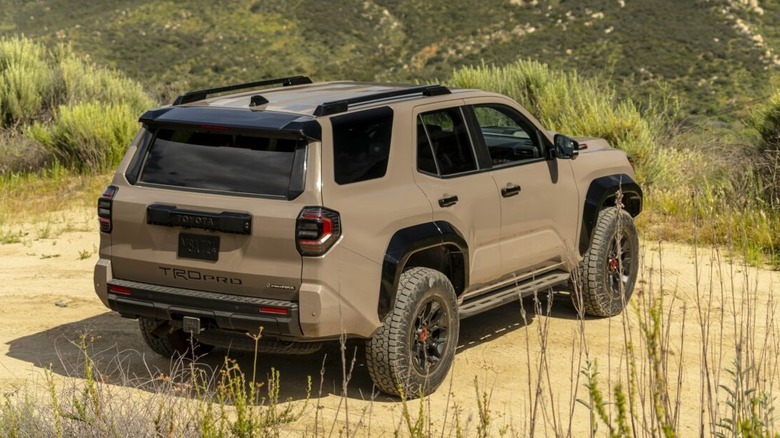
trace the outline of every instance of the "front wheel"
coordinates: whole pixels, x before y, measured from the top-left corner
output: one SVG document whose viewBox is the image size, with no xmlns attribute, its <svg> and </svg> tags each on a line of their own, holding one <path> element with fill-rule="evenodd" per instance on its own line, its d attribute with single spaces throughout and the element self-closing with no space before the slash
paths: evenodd
<svg viewBox="0 0 780 438">
<path fill-rule="evenodd" d="M 574 307 L 581 308 L 585 314 L 603 317 L 615 316 L 622 311 L 632 295 L 638 273 L 639 255 L 639 244 L 637 232 L 630 214 L 625 211 L 613 207 L 602 210 L 599 214 L 590 247 L 583 258 L 580 269 L 580 289 L 573 294 Z"/>
<path fill-rule="evenodd" d="M 385 393 L 411 398 L 430 394 L 436 390 L 445 379 L 454 359 L 459 330 L 459 321 L 456 298 L 453 286 L 445 275 L 433 269 L 416 267 L 403 272 L 400 279 L 394 308 L 386 317 L 383 325 L 367 343 L 366 354 L 367 368 L 376 387 Z"/>
</svg>

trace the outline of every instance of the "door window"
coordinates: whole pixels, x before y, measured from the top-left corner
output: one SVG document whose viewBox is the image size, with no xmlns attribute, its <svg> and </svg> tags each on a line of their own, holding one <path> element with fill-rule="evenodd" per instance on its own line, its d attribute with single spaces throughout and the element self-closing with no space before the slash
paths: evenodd
<svg viewBox="0 0 780 438">
<path fill-rule="evenodd" d="M 480 131 L 489 153 L 493 166 L 498 167 L 541 158 L 543 157 L 539 136 L 535 128 L 518 112 L 507 106 L 495 104 L 474 105 L 474 112 L 479 125 Z"/>
<path fill-rule="evenodd" d="M 460 108 L 449 108 L 420 114 L 417 121 L 418 156 L 418 170 L 425 173 L 446 176 L 477 170 L 477 162 L 462 113 Z"/>
</svg>

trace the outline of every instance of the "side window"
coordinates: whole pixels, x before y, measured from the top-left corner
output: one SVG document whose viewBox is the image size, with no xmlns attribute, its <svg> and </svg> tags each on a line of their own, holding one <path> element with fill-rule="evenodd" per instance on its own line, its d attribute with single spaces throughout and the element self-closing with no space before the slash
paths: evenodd
<svg viewBox="0 0 780 438">
<path fill-rule="evenodd" d="M 462 113 L 460 108 L 449 108 L 421 114 L 418 118 L 417 123 L 418 155 L 417 153 L 418 171 L 445 176 L 476 170 L 477 166 L 476 160 Z"/>
<path fill-rule="evenodd" d="M 387 107 L 358 112 L 332 118 L 335 180 L 340 185 L 380 178 L 385 175 L 388 163 L 393 119 L 393 110 Z"/>
<path fill-rule="evenodd" d="M 479 126 L 494 167 L 535 159 L 543 157 L 540 140 L 535 128 L 518 112 L 508 106 L 493 104 L 475 105 L 474 110 Z"/>
</svg>

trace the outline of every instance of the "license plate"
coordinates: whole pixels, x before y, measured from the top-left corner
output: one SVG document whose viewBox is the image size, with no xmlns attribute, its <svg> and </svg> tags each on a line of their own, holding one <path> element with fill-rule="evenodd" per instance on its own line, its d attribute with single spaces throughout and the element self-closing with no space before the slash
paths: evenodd
<svg viewBox="0 0 780 438">
<path fill-rule="evenodd" d="M 219 236 L 210 236 L 186 233 L 180 233 L 179 238 L 178 251 L 177 255 L 181 258 L 186 258 L 211 261 L 217 261 L 219 254 Z"/>
</svg>

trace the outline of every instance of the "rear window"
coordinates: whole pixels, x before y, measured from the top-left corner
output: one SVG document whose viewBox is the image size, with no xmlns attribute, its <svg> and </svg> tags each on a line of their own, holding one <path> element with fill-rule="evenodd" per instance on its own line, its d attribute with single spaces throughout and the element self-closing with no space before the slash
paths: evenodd
<svg viewBox="0 0 780 438">
<path fill-rule="evenodd" d="M 226 192 L 263 196 L 293 198 L 303 191 L 306 142 L 302 140 L 287 138 L 276 138 L 242 133 L 216 132 L 182 129 L 159 129 L 147 150 L 145 159 L 138 180 L 145 183 L 209 191 Z"/>
</svg>

